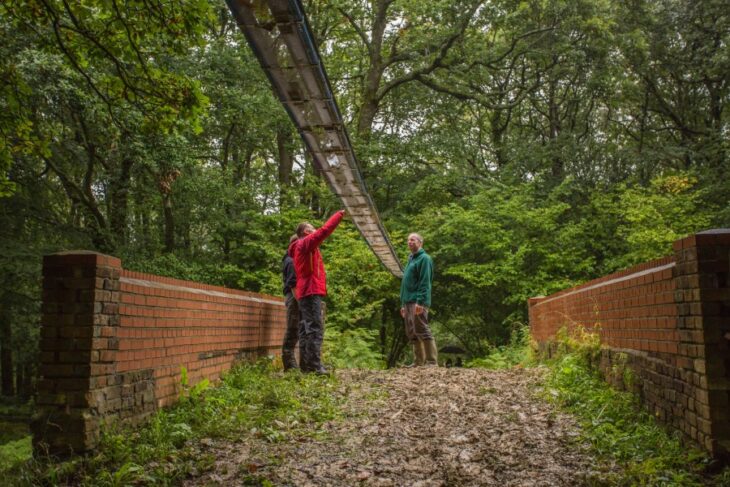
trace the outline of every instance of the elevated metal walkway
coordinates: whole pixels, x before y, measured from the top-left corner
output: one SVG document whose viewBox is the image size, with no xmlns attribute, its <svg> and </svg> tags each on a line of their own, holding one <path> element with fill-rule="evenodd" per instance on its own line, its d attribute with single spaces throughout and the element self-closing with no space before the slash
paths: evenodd
<svg viewBox="0 0 730 487">
<path fill-rule="evenodd" d="M 363 179 L 345 127 L 300 0 L 225 0 L 269 79 L 275 92 L 297 128 L 315 162 L 324 175 L 330 187 L 338 197 L 367 243 L 386 268 L 396 277 L 402 277 L 402 268 Z"/>
</svg>

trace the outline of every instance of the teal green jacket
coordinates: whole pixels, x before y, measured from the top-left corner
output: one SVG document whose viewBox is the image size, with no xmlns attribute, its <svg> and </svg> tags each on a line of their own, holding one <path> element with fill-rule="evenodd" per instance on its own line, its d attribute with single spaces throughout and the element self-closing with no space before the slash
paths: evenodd
<svg viewBox="0 0 730 487">
<path fill-rule="evenodd" d="M 419 251 L 411 255 L 405 268 L 401 286 L 400 296 L 402 305 L 414 302 L 423 306 L 431 307 L 431 294 L 433 274 L 433 263 L 431 258 L 423 249 L 419 249 Z"/>
</svg>

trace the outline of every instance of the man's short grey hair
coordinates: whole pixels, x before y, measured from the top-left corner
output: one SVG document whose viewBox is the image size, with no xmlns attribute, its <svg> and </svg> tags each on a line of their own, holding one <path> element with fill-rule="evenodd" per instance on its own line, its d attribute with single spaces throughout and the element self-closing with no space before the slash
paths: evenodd
<svg viewBox="0 0 730 487">
<path fill-rule="evenodd" d="M 409 233 L 408 238 L 409 238 L 412 236 L 416 238 L 421 244 L 423 244 L 424 240 L 422 236 L 418 233 L 413 232 L 415 233 Z"/>
</svg>

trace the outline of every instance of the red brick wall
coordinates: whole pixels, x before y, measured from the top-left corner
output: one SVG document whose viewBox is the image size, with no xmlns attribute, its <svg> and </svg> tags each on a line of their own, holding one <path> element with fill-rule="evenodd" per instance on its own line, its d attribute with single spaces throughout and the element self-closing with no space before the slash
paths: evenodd
<svg viewBox="0 0 730 487">
<path fill-rule="evenodd" d="M 550 340 L 563 325 L 569 328 L 581 326 L 588 330 L 600 333 L 602 343 L 610 347 L 630 349 L 657 353 L 670 362 L 674 361 L 678 350 L 677 310 L 674 300 L 675 284 L 671 273 L 675 267 L 674 255 L 641 264 L 557 293 L 544 298 L 534 298 L 530 300 L 530 323 L 533 336 L 538 341 Z"/>
<path fill-rule="evenodd" d="M 279 352 L 285 328 L 285 306 L 281 298 L 122 270 L 120 259 L 91 252 L 65 252 L 44 257 L 40 356 L 41 362 L 37 398 L 38 414 L 32 426 L 36 448 L 54 453 L 81 452 L 96 447 L 101 426 L 120 420 L 131 423 L 141 422 L 159 407 L 173 403 L 181 392 L 181 368 L 186 368 L 191 386 L 203 378 L 215 380 L 236 361 Z"/>
<path fill-rule="evenodd" d="M 656 416 L 682 432 L 684 436 L 717 456 L 726 456 L 730 448 L 730 229 L 720 229 L 700 233 L 675 242 L 673 255 L 636 266 L 545 297 L 531 298 L 528 303 L 531 332 L 543 350 L 549 353 L 557 331 L 563 327 L 570 330 L 580 326 L 599 334 L 602 347 L 600 367 L 609 383 L 633 389 Z M 616 370 L 632 369 L 635 380 L 629 385 Z"/>
<path fill-rule="evenodd" d="M 285 310 L 282 298 L 263 295 L 123 270 L 120 279 L 120 325 L 117 333 L 119 348 L 116 356 L 117 372 L 121 373 L 150 368 L 154 368 L 155 394 L 159 406 L 167 405 L 175 401 L 180 391 L 180 379 L 181 367 L 186 367 L 191 384 L 203 378 L 215 379 L 235 361 L 249 353 L 272 354 L 279 353 L 285 329 Z"/>
</svg>

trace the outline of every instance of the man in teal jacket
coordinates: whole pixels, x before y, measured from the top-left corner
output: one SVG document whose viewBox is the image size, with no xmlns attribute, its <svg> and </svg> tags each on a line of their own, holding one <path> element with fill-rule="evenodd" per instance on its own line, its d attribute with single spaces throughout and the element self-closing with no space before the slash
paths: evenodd
<svg viewBox="0 0 730 487">
<path fill-rule="evenodd" d="M 401 302 L 401 314 L 405 321 L 405 327 L 406 335 L 413 347 L 414 359 L 414 365 L 426 365 L 437 366 L 437 348 L 428 324 L 428 311 L 431 305 L 431 293 L 433 274 L 433 263 L 431 258 L 423 249 L 423 239 L 418 233 L 411 233 L 408 237 L 408 246 L 411 253 L 404 271 L 400 294 Z"/>
</svg>

